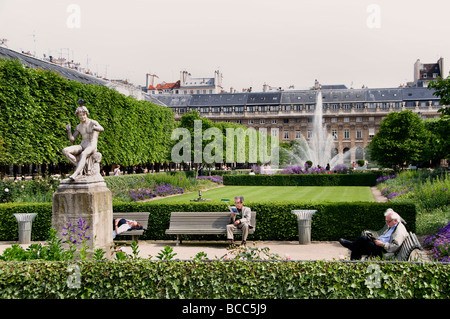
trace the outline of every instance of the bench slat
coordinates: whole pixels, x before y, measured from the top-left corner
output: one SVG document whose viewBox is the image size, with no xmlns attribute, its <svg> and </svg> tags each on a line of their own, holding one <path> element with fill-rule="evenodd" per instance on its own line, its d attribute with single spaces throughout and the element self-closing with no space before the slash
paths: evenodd
<svg viewBox="0 0 450 319">
<path fill-rule="evenodd" d="M 165 234 L 173 234 L 177 235 L 177 245 L 181 235 L 185 234 L 188 235 L 194 235 L 196 234 L 201 235 L 210 234 L 214 235 L 219 234 L 226 234 L 226 227 L 230 222 L 231 212 L 171 212 L 169 229 L 166 230 Z M 251 224 L 255 226 L 256 224 L 256 212 L 252 211 L 251 214 Z M 254 227 L 249 230 L 249 234 L 253 234 L 256 228 Z M 239 229 L 233 232 L 236 234 L 240 234 L 243 232 Z"/>
<path fill-rule="evenodd" d="M 409 233 L 409 234 L 402 244 L 398 252 L 395 257 L 396 260 L 403 261 L 408 261 L 412 252 L 416 249 L 423 250 L 423 249 L 417 237 L 414 233 L 410 232 Z"/>
</svg>

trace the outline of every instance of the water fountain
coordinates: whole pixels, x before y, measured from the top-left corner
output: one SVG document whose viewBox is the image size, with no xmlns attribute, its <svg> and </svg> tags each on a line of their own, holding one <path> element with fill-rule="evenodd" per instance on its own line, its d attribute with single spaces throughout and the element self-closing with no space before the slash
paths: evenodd
<svg viewBox="0 0 450 319">
<path fill-rule="evenodd" d="M 349 157 L 350 153 L 349 151 L 344 154 L 335 153 L 335 140 L 333 136 L 328 133 L 325 125 L 323 125 L 323 115 L 322 92 L 317 90 L 316 103 L 313 119 L 313 125 L 311 135 L 309 139 L 307 139 L 302 135 L 299 141 L 299 144 L 294 145 L 292 151 L 288 151 L 288 153 L 291 158 L 291 165 L 302 165 L 303 168 L 305 161 L 311 161 L 314 166 L 320 165 L 323 169 L 329 164 L 331 168 L 333 168 L 340 164 L 344 164 L 344 158 Z"/>
</svg>

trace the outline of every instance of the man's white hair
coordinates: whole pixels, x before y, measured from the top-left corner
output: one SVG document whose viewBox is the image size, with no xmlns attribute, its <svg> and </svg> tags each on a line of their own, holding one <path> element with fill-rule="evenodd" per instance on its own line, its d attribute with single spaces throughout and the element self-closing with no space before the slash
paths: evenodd
<svg viewBox="0 0 450 319">
<path fill-rule="evenodd" d="M 385 211 L 384 215 L 386 216 L 390 215 L 392 219 L 396 221 L 397 222 L 401 222 L 399 221 L 403 222 L 403 220 L 400 215 L 391 208 L 389 208 Z"/>
</svg>

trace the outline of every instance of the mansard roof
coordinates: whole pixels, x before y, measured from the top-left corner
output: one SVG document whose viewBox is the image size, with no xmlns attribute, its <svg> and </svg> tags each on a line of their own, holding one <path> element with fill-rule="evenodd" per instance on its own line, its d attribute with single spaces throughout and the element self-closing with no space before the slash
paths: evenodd
<svg viewBox="0 0 450 319">
<path fill-rule="evenodd" d="M 87 84 L 92 84 L 107 85 L 108 82 L 104 80 L 95 77 L 72 69 L 66 68 L 56 64 L 36 58 L 35 57 L 2 47 L 0 47 L 0 58 L 14 59 L 18 59 L 21 63 L 31 68 L 37 69 L 50 70 L 54 71 L 58 73 L 66 79 L 81 82 Z"/>
<path fill-rule="evenodd" d="M 261 92 L 237 93 L 199 94 L 146 94 L 147 99 L 158 104 L 170 107 L 179 107 L 188 106 L 192 107 L 211 106 L 232 106 L 255 105 L 305 104 L 315 104 L 318 91 L 312 90 L 305 90 L 301 91 Z M 427 88 L 419 87 L 398 87 L 400 88 L 346 89 L 321 90 L 323 99 L 323 103 L 329 104 L 334 103 L 396 102 L 415 100 L 439 100 L 439 98 L 433 95 L 434 91 Z"/>
</svg>

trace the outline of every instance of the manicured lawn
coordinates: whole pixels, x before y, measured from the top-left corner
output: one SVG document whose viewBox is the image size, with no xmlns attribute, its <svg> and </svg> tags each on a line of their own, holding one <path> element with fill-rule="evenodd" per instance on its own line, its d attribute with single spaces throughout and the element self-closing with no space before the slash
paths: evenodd
<svg viewBox="0 0 450 319">
<path fill-rule="evenodd" d="M 332 202 L 343 202 L 366 201 L 372 202 L 375 200 L 369 187 L 347 187 L 343 186 L 335 187 L 331 187 L 281 186 L 224 186 L 206 191 L 202 191 L 202 198 L 218 202 L 224 199 L 234 200 L 234 196 L 240 195 L 244 196 L 245 201 L 282 201 L 284 200 L 293 201 Z M 198 193 L 191 193 L 160 199 L 158 201 L 170 202 L 177 201 L 187 201 L 198 198 Z"/>
</svg>

